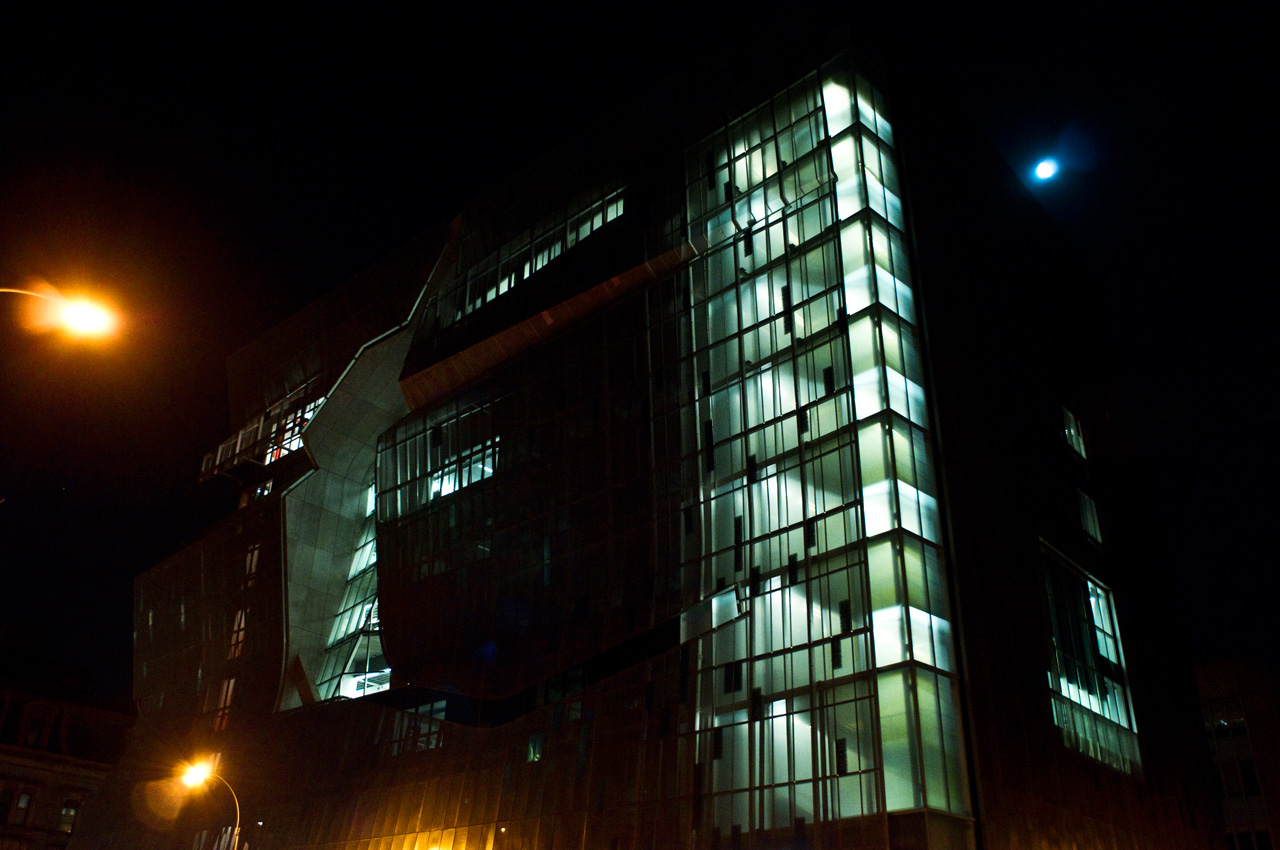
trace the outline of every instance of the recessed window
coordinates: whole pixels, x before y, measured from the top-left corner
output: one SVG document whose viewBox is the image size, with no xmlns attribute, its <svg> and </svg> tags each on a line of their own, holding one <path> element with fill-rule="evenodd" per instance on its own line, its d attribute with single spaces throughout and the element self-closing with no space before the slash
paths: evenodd
<svg viewBox="0 0 1280 850">
<path fill-rule="evenodd" d="M 1080 519 L 1082 527 L 1092 539 L 1100 543 L 1102 539 L 1101 531 L 1096 504 L 1093 499 L 1082 491 L 1078 491 Z"/>
<path fill-rule="evenodd" d="M 10 819 L 10 823 L 21 826 L 27 824 L 32 800 L 32 795 L 29 793 L 19 793 L 17 797 Z"/>
<path fill-rule="evenodd" d="M 229 717 L 229 711 L 231 706 L 235 683 L 235 678 L 228 678 L 223 680 L 220 687 L 214 722 L 214 731 L 221 731 L 227 728 Z"/>
<path fill-rule="evenodd" d="M 245 567 L 244 586 L 247 588 L 253 586 L 257 571 L 261 544 L 256 543 L 251 545 L 246 553 L 245 560 Z"/>
<path fill-rule="evenodd" d="M 67 801 L 62 808 L 58 820 L 57 829 L 64 833 L 71 833 L 73 830 L 78 811 L 79 803 L 75 801 Z"/>
<path fill-rule="evenodd" d="M 541 733 L 535 733 L 529 737 L 528 745 L 527 758 L 527 762 L 535 762 L 539 761 L 543 758 L 545 745 L 545 735 Z"/>
<path fill-rule="evenodd" d="M 246 625 L 246 613 L 245 609 L 239 609 L 234 614 L 228 659 L 232 659 L 240 657 L 243 653 L 244 649 Z"/>
</svg>

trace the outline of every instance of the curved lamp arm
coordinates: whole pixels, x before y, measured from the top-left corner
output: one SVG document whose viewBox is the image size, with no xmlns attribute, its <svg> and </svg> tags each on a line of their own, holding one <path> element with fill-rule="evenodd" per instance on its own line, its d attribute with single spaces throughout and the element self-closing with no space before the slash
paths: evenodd
<svg viewBox="0 0 1280 850">
<path fill-rule="evenodd" d="M 231 850 L 238 850 L 238 837 L 240 829 L 240 808 L 237 795 L 234 790 L 230 785 L 220 774 L 214 773 L 212 776 L 222 782 L 231 794 L 235 807 L 235 824 L 233 832 Z"/>
</svg>

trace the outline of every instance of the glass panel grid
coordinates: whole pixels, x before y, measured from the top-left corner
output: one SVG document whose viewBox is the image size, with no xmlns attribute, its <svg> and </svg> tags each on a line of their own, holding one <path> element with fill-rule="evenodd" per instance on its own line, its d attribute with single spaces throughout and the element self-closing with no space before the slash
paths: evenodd
<svg viewBox="0 0 1280 850">
<path fill-rule="evenodd" d="M 854 94 L 848 85 L 811 79 L 689 151 L 689 235 L 708 240 L 710 250 L 689 267 L 692 348 L 677 369 L 692 385 L 681 410 L 684 481 L 695 484 L 698 496 L 682 501 L 686 561 L 700 570 L 704 599 L 735 586 L 744 613 L 699 639 L 699 748 L 712 822 L 719 833 L 772 827 L 788 818 L 825 819 L 922 806 L 964 813 L 968 808 L 943 568 L 934 542 L 941 536 L 912 289 L 901 234 L 903 220 L 888 123 L 877 138 L 883 106 L 868 92 L 871 134 L 855 125 Z M 832 687 L 859 689 L 847 715 L 820 707 Z M 887 557 L 888 569 L 872 570 L 867 546 Z M 845 134 L 829 142 L 826 127 Z"/>
<path fill-rule="evenodd" d="M 1123 772 L 1132 773 L 1140 770 L 1136 730 L 1111 591 L 1091 577 L 1053 562 L 1047 567 L 1047 586 L 1051 616 L 1051 649 L 1049 679 L 1054 720 L 1062 731 L 1066 745 Z"/>
</svg>

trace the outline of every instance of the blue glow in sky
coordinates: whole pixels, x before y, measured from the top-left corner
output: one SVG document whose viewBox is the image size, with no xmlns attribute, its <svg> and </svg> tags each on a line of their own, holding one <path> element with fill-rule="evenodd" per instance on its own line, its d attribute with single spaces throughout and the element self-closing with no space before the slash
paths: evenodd
<svg viewBox="0 0 1280 850">
<path fill-rule="evenodd" d="M 1059 166 L 1055 159 L 1047 158 L 1038 163 L 1035 167 L 1034 172 L 1035 176 L 1041 180 L 1048 180 L 1057 174 L 1059 170 Z"/>
</svg>

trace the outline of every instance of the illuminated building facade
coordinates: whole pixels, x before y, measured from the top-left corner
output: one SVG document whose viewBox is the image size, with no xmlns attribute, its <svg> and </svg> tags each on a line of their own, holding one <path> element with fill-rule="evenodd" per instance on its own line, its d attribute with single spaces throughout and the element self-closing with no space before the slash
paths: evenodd
<svg viewBox="0 0 1280 850">
<path fill-rule="evenodd" d="M 674 105 L 661 128 L 626 126 L 606 152 L 586 146 L 540 166 L 556 181 L 517 180 L 299 317 L 239 359 L 248 425 L 206 461 L 205 473 L 237 476 L 243 507 L 206 538 L 138 579 L 137 694 L 153 735 L 214 753 L 245 803 L 250 847 L 545 848 L 949 847 L 1200 846 L 1212 829 L 1194 822 L 1178 757 L 1145 755 L 1173 738 L 1158 721 L 1147 745 L 1140 676 L 1131 681 L 1120 556 L 1127 542 L 1107 517 L 1107 408 L 1087 389 L 1098 354 L 1078 352 L 1089 308 L 1057 305 L 1057 281 L 1077 273 L 1038 258 L 1043 237 L 1024 197 L 965 195 L 991 169 L 962 150 L 931 151 L 924 112 L 902 127 L 873 86 L 844 57 L 771 83 L 740 84 L 709 120 L 704 104 Z M 191 804 L 161 831 L 129 832 L 129 846 L 229 847 L 226 812 Z M 1007 296 L 1035 274 L 1045 286 L 1016 296 L 1037 327 L 1009 326 Z M 915 137 L 922 178 L 909 203 L 900 144 Z M 165 761 L 139 753 L 120 789 Z M 989 246 L 1008 240 L 1002 262 L 983 264 Z"/>
</svg>

